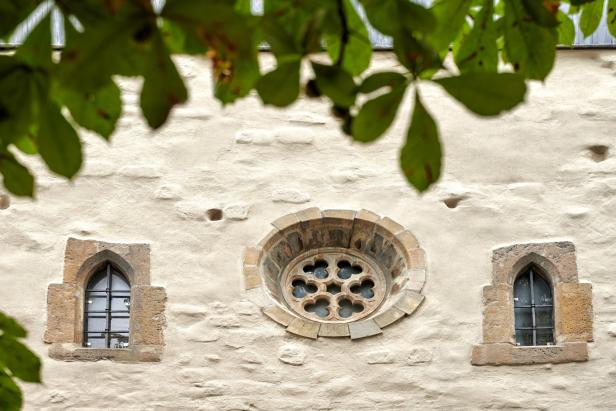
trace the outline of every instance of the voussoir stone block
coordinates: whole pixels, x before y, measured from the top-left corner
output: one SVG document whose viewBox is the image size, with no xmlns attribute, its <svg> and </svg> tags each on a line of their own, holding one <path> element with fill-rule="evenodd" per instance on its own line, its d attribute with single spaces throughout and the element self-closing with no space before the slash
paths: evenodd
<svg viewBox="0 0 616 411">
<path fill-rule="evenodd" d="M 353 340 L 367 337 L 383 333 L 381 329 L 373 319 L 364 320 L 350 323 L 349 324 L 350 336 Z"/>
<path fill-rule="evenodd" d="M 338 324 L 334 323 L 322 323 L 319 329 L 318 336 L 331 337 L 347 337 L 350 335 L 349 326 L 347 323 L 342 323 Z"/>
<path fill-rule="evenodd" d="M 319 333 L 320 324 L 316 322 L 300 318 L 294 318 L 287 327 L 287 331 L 288 331 L 294 334 L 314 339 L 316 339 Z"/>
</svg>

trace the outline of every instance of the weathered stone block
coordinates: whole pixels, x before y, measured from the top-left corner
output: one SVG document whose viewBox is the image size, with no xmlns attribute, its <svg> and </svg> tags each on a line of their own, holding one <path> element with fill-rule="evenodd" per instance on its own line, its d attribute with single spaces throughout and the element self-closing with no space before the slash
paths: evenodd
<svg viewBox="0 0 616 411">
<path fill-rule="evenodd" d="M 292 315 L 278 306 L 274 305 L 272 306 L 263 308 L 262 312 L 276 322 L 286 327 L 292 320 L 296 318 Z"/>
<path fill-rule="evenodd" d="M 349 327 L 347 323 L 342 323 L 338 324 L 334 323 L 322 323 L 319 330 L 319 336 L 330 337 L 348 337 L 350 334 Z"/>
<path fill-rule="evenodd" d="M 160 287 L 144 286 L 136 286 L 131 289 L 132 298 L 131 307 L 131 320 L 133 326 L 130 331 L 131 344 L 136 345 L 156 345 L 161 346 L 164 344 L 163 333 L 166 323 L 164 312 L 167 297 L 164 288 Z"/>
<path fill-rule="evenodd" d="M 70 284 L 51 284 L 48 286 L 47 303 L 47 325 L 43 340 L 47 343 L 71 343 L 75 341 L 76 310 L 77 302 L 76 293 L 77 295 L 77 286 Z"/>
<path fill-rule="evenodd" d="M 383 332 L 373 319 L 366 320 L 349 323 L 349 328 L 351 339 L 358 339 L 380 334 Z"/>
<path fill-rule="evenodd" d="M 408 315 L 412 314 L 421 304 L 424 300 L 424 296 L 420 293 L 409 290 L 405 290 L 399 299 L 394 306 Z"/>
<path fill-rule="evenodd" d="M 389 307 L 386 311 L 374 317 L 374 320 L 379 327 L 383 328 L 402 318 L 405 314 L 405 312 L 395 307 Z"/>
<path fill-rule="evenodd" d="M 578 284 L 566 283 L 562 283 L 556 285 L 556 317 L 558 322 L 555 326 L 565 341 L 593 341 L 593 330 L 592 285 L 587 283 Z"/>
<path fill-rule="evenodd" d="M 315 322 L 300 318 L 293 318 L 287 327 L 287 331 L 292 333 L 298 335 L 314 339 L 316 339 L 319 333 L 319 328 L 321 324 Z"/>
<path fill-rule="evenodd" d="M 553 363 L 578 362 L 588 360 L 587 344 L 580 342 L 573 342 L 555 346 L 520 347 L 506 343 L 502 343 L 475 345 L 472 350 L 471 363 L 474 365 L 519 365 L 530 364 Z"/>
<path fill-rule="evenodd" d="M 261 286 L 262 283 L 258 268 L 259 267 L 251 265 L 247 266 L 246 265 L 243 267 L 244 283 L 244 288 L 247 289 L 255 288 Z"/>
</svg>

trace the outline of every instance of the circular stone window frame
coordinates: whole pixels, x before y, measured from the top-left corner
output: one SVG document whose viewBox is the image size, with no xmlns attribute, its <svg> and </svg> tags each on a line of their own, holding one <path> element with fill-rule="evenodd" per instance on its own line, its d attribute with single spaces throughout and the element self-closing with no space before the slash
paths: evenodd
<svg viewBox="0 0 616 411">
<path fill-rule="evenodd" d="M 247 298 L 258 306 L 265 315 L 286 328 L 292 334 L 315 339 L 319 337 L 347 337 L 358 339 L 383 333 L 382 329 L 406 316 L 413 314 L 425 299 L 422 292 L 426 279 L 426 256 L 414 235 L 404 227 L 387 217 L 382 217 L 368 210 L 324 210 L 314 207 L 283 216 L 272 222 L 274 228 L 257 246 L 245 248 L 243 263 L 243 284 Z M 283 290 L 287 273 L 293 266 L 322 252 L 332 252 L 336 250 L 340 255 L 359 256 L 378 266 L 385 276 L 387 284 L 382 284 L 382 299 L 365 315 L 353 317 L 348 321 L 322 321 L 308 315 L 300 315 L 288 300 L 288 290 Z"/>
</svg>

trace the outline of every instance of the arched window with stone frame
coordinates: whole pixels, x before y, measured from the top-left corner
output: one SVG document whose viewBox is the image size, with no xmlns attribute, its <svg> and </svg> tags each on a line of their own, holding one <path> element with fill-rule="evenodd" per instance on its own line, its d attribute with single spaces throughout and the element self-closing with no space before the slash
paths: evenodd
<svg viewBox="0 0 616 411">
<path fill-rule="evenodd" d="M 518 244 L 494 249 L 492 257 L 492 283 L 483 288 L 483 342 L 473 346 L 471 361 L 472 365 L 513 365 L 547 363 L 562 363 L 588 360 L 587 342 L 593 341 L 592 284 L 578 281 L 577 265 L 574 244 L 568 241 Z"/>
<path fill-rule="evenodd" d="M 164 345 L 165 309 L 166 297 L 165 288 L 150 286 L 150 249 L 148 244 L 122 244 L 69 238 L 65 249 L 63 283 L 49 285 L 47 299 L 47 324 L 44 341 L 50 344 L 49 357 L 62 360 L 91 360 L 108 359 L 126 362 L 149 361 L 160 361 Z"/>
</svg>

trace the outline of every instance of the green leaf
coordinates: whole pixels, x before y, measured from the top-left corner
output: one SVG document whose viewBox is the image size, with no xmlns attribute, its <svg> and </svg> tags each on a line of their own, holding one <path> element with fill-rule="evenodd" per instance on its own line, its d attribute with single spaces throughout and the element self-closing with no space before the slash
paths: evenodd
<svg viewBox="0 0 616 411">
<path fill-rule="evenodd" d="M 114 82 L 110 81 L 108 84 L 100 88 L 94 92 L 85 92 L 71 88 L 62 88 L 55 91 L 58 98 L 69 110 L 73 119 L 84 128 L 92 130 L 108 140 L 115 129 L 117 121 L 121 114 L 122 107 L 121 94 L 120 90 Z"/>
<path fill-rule="evenodd" d="M 11 142 L 22 152 L 26 154 L 33 155 L 38 154 L 38 150 L 35 144 L 30 135 L 26 135 L 15 139 Z"/>
<path fill-rule="evenodd" d="M 557 28 L 558 38 L 559 44 L 568 46 L 572 48 L 575 38 L 575 27 L 573 22 L 569 16 L 561 11 L 559 11 L 557 16 L 560 23 Z M 612 1 L 616 1 L 616 0 L 610 0 Z"/>
<path fill-rule="evenodd" d="M 144 81 L 140 99 L 140 103 L 143 114 L 151 128 L 155 129 L 163 125 L 167 119 L 172 108 L 176 105 L 186 102 L 188 95 L 185 85 L 176 68 L 162 39 L 159 32 L 157 32 L 152 45 L 153 49 L 148 55 L 143 71 Z"/>
<path fill-rule="evenodd" d="M 362 83 L 359 88 L 359 91 L 362 93 L 367 94 L 377 90 L 383 87 L 389 87 L 393 88 L 406 82 L 406 77 L 398 72 L 377 72 L 364 79 Z"/>
<path fill-rule="evenodd" d="M 69 22 L 65 23 L 67 40 L 58 68 L 58 78 L 64 86 L 88 92 L 93 92 L 108 84 L 113 75 L 135 76 L 139 74 L 147 45 L 155 29 L 152 22 L 147 19 L 148 16 L 122 14 L 113 19 L 103 19 L 86 27 L 83 33 L 76 32 Z"/>
<path fill-rule="evenodd" d="M 436 20 L 432 12 L 421 5 L 412 2 L 408 0 L 361 0 L 370 24 L 381 33 L 392 36 L 403 29 L 412 32 L 430 33 L 436 28 Z"/>
<path fill-rule="evenodd" d="M 438 52 L 447 49 L 463 26 L 473 0 L 437 0 L 434 4 L 432 8 L 433 13 L 437 21 L 436 30 L 430 36 L 431 42 Z"/>
<path fill-rule="evenodd" d="M 543 0 L 522 0 L 523 7 L 530 16 L 534 22 L 542 26 L 549 27 L 555 27 L 559 24 L 556 16 L 561 1 Z"/>
<path fill-rule="evenodd" d="M 208 56 L 212 62 L 215 85 L 215 97 L 224 104 L 233 102 L 239 98 L 247 95 L 254 87 L 260 76 L 258 61 L 258 47 L 260 39 L 256 24 L 260 21 L 257 17 L 239 13 L 234 7 L 234 3 L 226 1 L 211 1 L 175 0 L 166 3 L 160 15 L 186 28 L 187 33 L 196 33 L 203 43 L 209 47 Z"/>
<path fill-rule="evenodd" d="M 56 173 L 71 179 L 77 173 L 81 166 L 82 162 L 81 142 L 76 132 L 68 121 L 62 115 L 57 105 L 50 103 L 41 114 L 37 138 L 37 143 L 40 155 L 51 170 Z"/>
<path fill-rule="evenodd" d="M 40 373 L 41 363 L 38 357 L 24 345 L 20 342 L 6 334 L 0 335 L 0 366 L 4 366 L 11 371 L 11 375 L 26 382 L 33 382 L 37 383 L 41 382 Z"/>
<path fill-rule="evenodd" d="M 453 77 L 441 78 L 434 81 L 444 87 L 447 92 L 463 104 L 469 109 L 477 114 L 484 116 L 492 116 L 500 114 L 503 111 L 511 109 L 523 101 L 526 91 L 526 87 L 524 79 L 521 75 L 513 73 L 486 73 L 475 72 Z"/>
<path fill-rule="evenodd" d="M 21 391 L 17 385 L 10 376 L 0 370 L 0 409 L 4 411 L 20 411 L 22 407 L 23 400 Z"/>
<path fill-rule="evenodd" d="M 6 56 L 0 56 L 0 140 L 4 140 L 7 144 L 27 134 L 31 125 L 36 122 L 41 102 L 47 99 L 48 89 L 48 78 L 38 70 L 34 71 L 20 63 L 17 59 Z"/>
<path fill-rule="evenodd" d="M 343 2 L 346 19 L 346 24 L 348 32 L 348 39 L 344 49 L 344 56 L 340 57 L 342 29 L 339 16 L 337 14 L 332 19 L 336 22 L 335 29 L 328 31 L 324 35 L 327 51 L 332 61 L 336 62 L 340 59 L 342 60 L 342 68 L 355 76 L 359 75 L 367 69 L 370 63 L 372 55 L 372 45 L 370 41 L 368 31 L 362 19 L 360 18 L 350 0 L 344 0 Z"/>
<path fill-rule="evenodd" d="M 455 56 L 455 61 L 461 73 L 466 73 L 476 71 L 496 71 L 498 63 L 497 34 L 496 25 L 493 18 L 494 10 L 494 5 L 493 0 L 485 0 L 481 9 L 474 21 L 474 24 L 470 32 L 462 41 L 459 49 Z"/>
<path fill-rule="evenodd" d="M 356 86 L 352 76 L 344 70 L 336 66 L 325 65 L 313 62 L 312 67 L 315 73 L 317 86 L 321 93 L 328 97 L 333 101 L 335 105 L 342 107 L 349 107 L 353 105 L 355 100 Z"/>
<path fill-rule="evenodd" d="M 515 71 L 530 79 L 544 80 L 551 70 L 555 61 L 557 37 L 556 29 L 539 26 L 533 22 L 519 0 L 505 0 L 504 34 L 505 38 L 505 49 L 508 59 L 514 67 Z"/>
<path fill-rule="evenodd" d="M 0 312 L 0 329 L 4 335 L 8 335 L 17 338 L 24 338 L 28 335 L 26 331 L 13 317 L 9 316 L 2 312 Z"/>
<path fill-rule="evenodd" d="M 590 35 L 595 32 L 601 20 L 603 13 L 604 0 L 597 0 L 591 3 L 584 4 L 581 9 L 581 14 L 579 24 L 580 29 L 586 38 Z"/>
<path fill-rule="evenodd" d="M 0 152 L 0 173 L 3 177 L 3 181 L 4 185 L 8 191 L 17 196 L 21 196 L 34 197 L 34 179 L 30 172 L 22 165 L 8 152 Z M 0 318 L 0 321 L 7 324 L 5 319 Z"/>
<path fill-rule="evenodd" d="M 300 62 L 296 61 L 279 65 L 276 69 L 264 75 L 257 83 L 256 88 L 264 104 L 273 105 L 279 107 L 285 107 L 291 104 L 298 98 L 300 89 Z"/>
<path fill-rule="evenodd" d="M 52 57 L 51 19 L 51 13 L 47 12 L 46 16 L 42 19 L 28 36 L 23 44 L 19 46 L 15 54 L 16 59 L 22 61 L 32 67 L 42 67 L 49 68 L 52 64 L 51 55 Z"/>
<path fill-rule="evenodd" d="M 616 0 L 608 0 L 607 7 L 607 23 L 608 29 L 611 35 L 615 37 L 616 37 Z"/>
<path fill-rule="evenodd" d="M 363 105 L 352 123 L 352 135 L 354 140 L 362 142 L 369 142 L 373 141 L 379 137 L 389 128 L 395 117 L 406 88 L 405 86 L 398 86 L 388 93 L 370 100 Z"/>
<path fill-rule="evenodd" d="M 421 102 L 419 93 L 415 94 L 415 104 L 409 129 L 407 135 L 407 140 L 400 153 L 400 165 L 403 172 L 408 181 L 420 192 L 424 192 L 440 177 L 442 152 L 436 123 L 434 121 Z"/>
<path fill-rule="evenodd" d="M 399 61 L 412 73 L 417 76 L 426 70 L 438 68 L 441 66 L 441 61 L 439 56 L 433 48 L 425 41 L 414 37 L 410 32 L 403 30 L 394 36 L 394 51 Z"/>
</svg>

